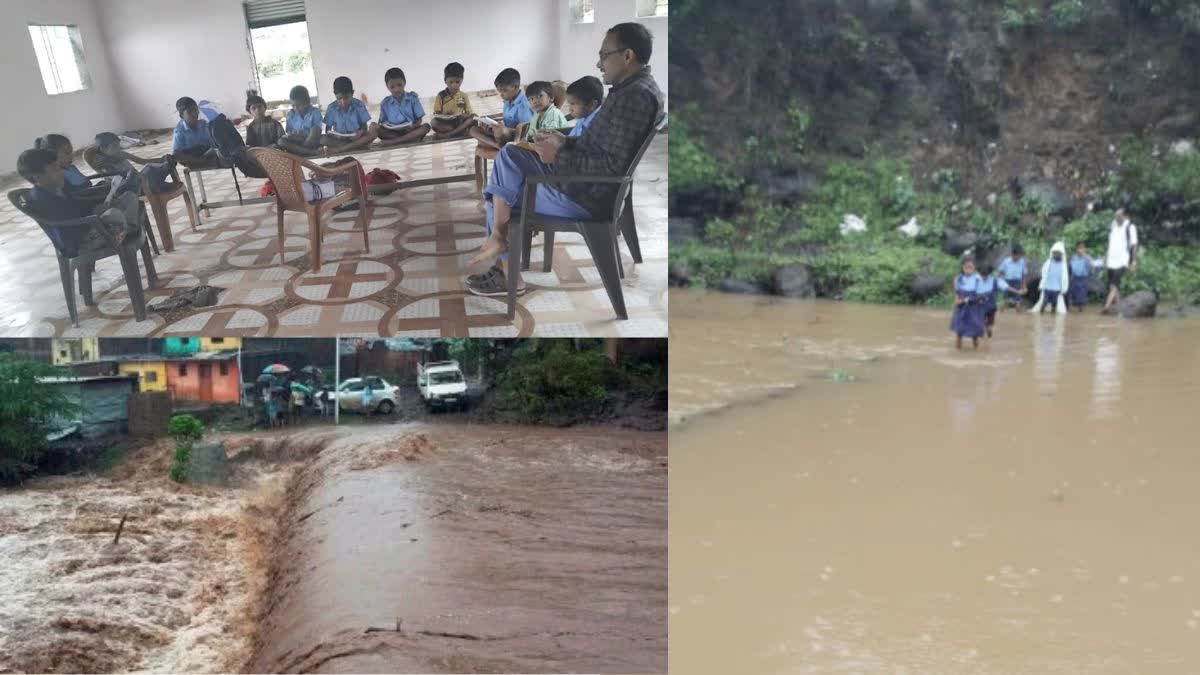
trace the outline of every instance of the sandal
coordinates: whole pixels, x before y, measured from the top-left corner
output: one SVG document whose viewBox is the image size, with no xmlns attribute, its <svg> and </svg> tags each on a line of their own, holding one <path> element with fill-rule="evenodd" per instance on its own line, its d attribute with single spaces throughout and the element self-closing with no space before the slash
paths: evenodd
<svg viewBox="0 0 1200 675">
<path fill-rule="evenodd" d="M 504 274 L 497 269 L 493 268 L 490 275 L 485 275 L 485 278 L 474 282 L 468 279 L 467 284 L 467 290 L 473 294 L 485 297 L 496 297 L 508 295 L 507 280 Z M 524 285 L 517 288 L 517 296 L 523 295 L 527 289 Z"/>
</svg>

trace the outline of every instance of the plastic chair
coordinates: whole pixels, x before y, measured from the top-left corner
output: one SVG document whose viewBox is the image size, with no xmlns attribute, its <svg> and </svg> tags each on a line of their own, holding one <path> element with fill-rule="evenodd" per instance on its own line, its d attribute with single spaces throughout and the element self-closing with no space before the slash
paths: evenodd
<svg viewBox="0 0 1200 675">
<path fill-rule="evenodd" d="M 102 229 L 111 244 L 102 249 L 78 252 L 65 250 L 56 234 L 65 229 L 78 229 L 84 238 L 92 227 L 101 225 L 99 216 L 89 216 L 77 219 L 59 220 L 49 220 L 40 218 L 30 211 L 29 188 L 20 188 L 8 192 L 9 200 L 23 213 L 35 221 L 52 241 L 56 250 L 62 283 L 70 317 L 74 327 L 79 325 L 75 296 L 74 277 L 78 275 L 80 291 L 87 306 L 95 306 L 92 291 L 91 278 L 96 261 L 115 255 L 119 257 L 137 321 L 145 320 L 146 306 L 137 259 L 137 250 L 141 251 L 147 274 L 148 287 L 153 288 L 158 282 L 145 228 L 136 239 L 128 239 L 119 245 Z"/>
<path fill-rule="evenodd" d="M 325 215 L 354 200 L 359 201 L 357 222 L 361 225 L 365 250 L 369 252 L 367 193 L 362 181 L 362 166 L 357 160 L 335 167 L 324 167 L 295 155 L 271 148 L 250 148 L 250 155 L 263 167 L 275 188 L 278 232 L 281 253 L 285 242 L 284 211 L 306 213 L 308 218 L 310 246 L 313 271 L 321 268 L 322 226 L 321 222 Z M 305 200 L 302 186 L 305 168 L 309 169 L 317 178 L 349 177 L 350 190 L 341 190 L 328 198 L 311 204 Z"/>
<path fill-rule="evenodd" d="M 172 180 L 167 190 L 157 193 L 151 192 L 147 179 L 139 173 L 141 184 L 141 196 L 151 211 L 165 250 L 169 252 L 174 250 L 173 237 L 170 220 L 167 210 L 169 202 L 179 197 L 183 197 L 187 214 L 193 231 L 197 230 L 198 216 L 190 195 L 187 191 L 185 183 L 181 181 L 176 169 L 172 167 L 171 176 Z M 111 173 L 103 173 L 98 150 L 94 145 L 84 150 L 84 159 L 90 168 L 98 173 L 88 178 L 98 178 L 115 175 Z M 157 248 L 152 231 L 150 235 L 151 243 Z"/>
</svg>

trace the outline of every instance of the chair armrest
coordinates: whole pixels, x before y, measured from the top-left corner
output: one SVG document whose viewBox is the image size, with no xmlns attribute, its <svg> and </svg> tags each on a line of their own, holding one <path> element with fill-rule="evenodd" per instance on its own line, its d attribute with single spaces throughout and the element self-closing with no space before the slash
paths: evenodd
<svg viewBox="0 0 1200 675">
<path fill-rule="evenodd" d="M 575 175 L 538 175 L 525 178 L 526 184 L 556 183 L 565 184 L 614 184 L 618 185 L 632 182 L 633 178 L 630 176 L 597 176 Z"/>
<path fill-rule="evenodd" d="M 347 162 L 334 168 L 326 167 L 318 165 L 306 159 L 300 159 L 301 165 L 310 170 L 316 175 L 329 177 L 346 174 L 356 173 L 355 169 L 361 169 L 361 164 L 357 159 L 353 163 Z"/>
<path fill-rule="evenodd" d="M 66 228 L 78 228 L 95 226 L 101 223 L 99 215 L 92 215 L 81 218 L 58 220 L 51 220 L 40 218 L 35 218 L 36 222 L 43 227 Z"/>
<path fill-rule="evenodd" d="M 90 180 L 118 176 L 124 176 L 125 174 L 121 172 L 108 172 L 104 173 L 98 173 L 90 175 L 84 177 Z"/>
</svg>

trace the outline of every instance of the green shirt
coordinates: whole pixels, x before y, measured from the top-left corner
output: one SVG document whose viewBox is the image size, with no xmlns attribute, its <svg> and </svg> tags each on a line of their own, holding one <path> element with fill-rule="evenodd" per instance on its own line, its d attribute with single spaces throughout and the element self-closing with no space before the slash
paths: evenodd
<svg viewBox="0 0 1200 675">
<path fill-rule="evenodd" d="M 528 125 L 526 137 L 526 141 L 534 141 L 538 131 L 545 130 L 557 130 L 569 125 L 563 113 L 552 103 L 547 109 L 533 118 Z"/>
</svg>

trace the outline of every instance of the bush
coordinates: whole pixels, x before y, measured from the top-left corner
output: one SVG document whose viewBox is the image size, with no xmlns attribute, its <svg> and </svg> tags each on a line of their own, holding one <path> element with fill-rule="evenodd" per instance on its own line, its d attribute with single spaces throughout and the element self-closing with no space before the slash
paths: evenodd
<svg viewBox="0 0 1200 675">
<path fill-rule="evenodd" d="M 168 424 L 168 433 L 176 442 L 176 448 L 173 461 L 169 473 L 171 480 L 182 483 L 187 480 L 190 463 L 190 455 L 193 444 L 202 437 L 204 429 L 200 420 L 192 415 L 184 414 L 172 416 Z"/>
<path fill-rule="evenodd" d="M 682 193 L 709 190 L 731 191 L 740 187 L 740 181 L 728 174 L 716 159 L 705 149 L 700 140 L 694 137 L 686 119 L 688 112 L 683 115 L 672 113 L 670 122 L 671 130 L 668 141 L 670 172 L 669 191 Z"/>
<path fill-rule="evenodd" d="M 0 482 L 8 483 L 19 480 L 33 473 L 47 446 L 46 435 L 52 429 L 55 420 L 76 414 L 79 409 L 62 394 L 59 388 L 43 382 L 42 378 L 63 376 L 69 374 L 64 370 L 8 353 L 0 353 Z"/>
<path fill-rule="evenodd" d="M 496 382 L 495 397 L 497 408 L 513 421 L 523 423 L 559 423 L 581 421 L 600 414 L 607 400 L 609 387 L 619 383 L 619 374 L 602 352 L 595 349 L 577 349 L 568 341 L 534 341 L 520 348 Z"/>
</svg>

